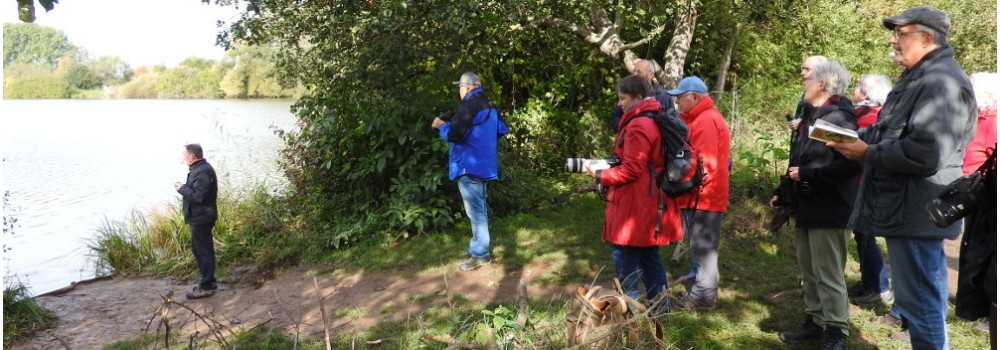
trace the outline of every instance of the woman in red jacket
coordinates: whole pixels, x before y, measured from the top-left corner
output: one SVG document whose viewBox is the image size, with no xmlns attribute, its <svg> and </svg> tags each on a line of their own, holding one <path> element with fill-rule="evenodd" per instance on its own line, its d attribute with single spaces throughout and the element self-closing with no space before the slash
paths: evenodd
<svg viewBox="0 0 1000 350">
<path fill-rule="evenodd" d="M 603 169 L 587 168 L 588 174 L 594 177 L 599 187 L 607 189 L 605 219 L 602 239 L 611 244 L 616 277 L 621 281 L 627 294 L 633 297 L 638 297 L 638 282 L 641 277 L 646 289 L 645 297 L 652 301 L 666 287 L 666 274 L 658 249 L 682 238 L 679 210 L 676 200 L 662 193 L 655 180 L 655 174 L 663 172 L 664 160 L 660 152 L 661 139 L 659 131 L 653 119 L 637 115 L 644 112 L 658 113 L 662 107 L 652 96 L 652 88 L 647 80 L 635 75 L 622 78 L 617 85 L 618 103 L 625 111 L 619 125 L 613 153 L 620 161 L 620 165 Z"/>
<path fill-rule="evenodd" d="M 851 303 L 859 305 L 878 303 L 892 304 L 894 300 L 894 295 L 891 288 L 887 271 L 884 264 L 884 259 L 874 235 L 867 233 L 853 232 L 859 258 L 861 280 L 847 288 Z M 892 87 L 892 82 L 887 76 L 879 74 L 865 74 L 860 77 L 853 91 L 852 100 L 855 104 L 855 112 L 859 129 L 866 128 L 875 123 L 878 115 Z M 901 317 L 896 310 L 892 309 L 885 317 L 892 323 Z"/>
</svg>

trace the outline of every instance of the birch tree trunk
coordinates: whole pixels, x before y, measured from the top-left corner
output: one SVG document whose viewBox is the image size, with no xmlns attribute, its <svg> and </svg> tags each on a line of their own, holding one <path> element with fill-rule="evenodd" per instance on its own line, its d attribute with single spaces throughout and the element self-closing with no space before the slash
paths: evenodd
<svg viewBox="0 0 1000 350">
<path fill-rule="evenodd" d="M 684 63 L 692 41 L 697 18 L 697 9 L 693 1 L 689 0 L 679 0 L 686 9 L 678 12 L 675 24 L 676 24 L 670 44 L 666 50 L 663 58 L 664 66 L 656 78 L 664 88 L 674 88 L 683 76 Z"/>
<path fill-rule="evenodd" d="M 736 24 L 735 29 L 730 41 L 728 42 L 723 55 L 716 81 L 715 88 L 716 86 L 715 93 L 716 98 L 721 97 L 725 89 L 725 85 L 726 79 L 731 62 L 732 52 L 740 34 L 743 23 L 741 22 Z"/>
</svg>

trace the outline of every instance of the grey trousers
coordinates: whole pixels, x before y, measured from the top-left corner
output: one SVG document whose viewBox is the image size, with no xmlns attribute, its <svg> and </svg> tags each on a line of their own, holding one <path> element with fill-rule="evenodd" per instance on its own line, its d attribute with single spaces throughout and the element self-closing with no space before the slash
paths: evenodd
<svg viewBox="0 0 1000 350">
<path fill-rule="evenodd" d="M 684 232 L 688 236 L 693 258 L 698 266 L 695 282 L 691 289 L 689 297 L 696 300 L 714 304 L 717 299 L 717 293 L 720 277 L 718 266 L 718 251 L 720 243 L 721 226 L 724 213 L 691 209 L 682 209 L 682 214 L 684 218 Z"/>
</svg>

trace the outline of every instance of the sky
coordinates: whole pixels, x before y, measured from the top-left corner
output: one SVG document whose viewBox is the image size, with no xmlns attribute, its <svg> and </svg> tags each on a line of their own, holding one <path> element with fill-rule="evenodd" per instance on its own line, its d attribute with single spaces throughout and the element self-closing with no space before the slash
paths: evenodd
<svg viewBox="0 0 1000 350">
<path fill-rule="evenodd" d="M 224 56 L 224 50 L 215 45 L 216 36 L 220 30 L 216 23 L 221 20 L 228 24 L 237 19 L 240 11 L 233 7 L 206 4 L 198 0 L 60 0 L 52 11 L 47 12 L 36 2 L 36 19 L 33 23 L 60 29 L 75 46 L 84 48 L 94 59 L 103 56 L 119 56 L 133 68 L 161 64 L 174 67 L 187 58 L 191 56 L 219 60 Z M 4 23 L 21 23 L 17 17 L 16 2 L 7 0 L 8 4 L 0 9 L 0 14 Z"/>
</svg>

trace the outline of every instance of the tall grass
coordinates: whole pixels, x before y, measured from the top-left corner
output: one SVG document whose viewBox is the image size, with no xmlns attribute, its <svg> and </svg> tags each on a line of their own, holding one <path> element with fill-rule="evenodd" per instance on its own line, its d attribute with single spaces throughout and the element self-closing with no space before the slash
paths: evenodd
<svg viewBox="0 0 1000 350">
<path fill-rule="evenodd" d="M 12 344 L 18 339 L 39 330 L 45 329 L 54 325 L 55 320 L 49 311 L 42 307 L 31 297 L 27 286 L 16 277 L 8 276 L 4 278 L 3 307 L 3 343 L 5 348 Z"/>
<path fill-rule="evenodd" d="M 195 265 L 190 250 L 190 231 L 180 211 L 181 201 L 177 200 L 147 213 L 134 211 L 121 220 L 105 220 L 97 230 L 97 236 L 88 244 L 99 272 L 108 273 L 175 275 L 193 272 Z M 218 201 L 219 219 L 213 231 L 217 262 L 220 267 L 236 261 L 267 263 L 259 260 L 274 255 L 258 254 L 283 238 L 284 225 L 282 203 L 265 185 L 257 184 L 245 190 L 220 190 Z"/>
</svg>

